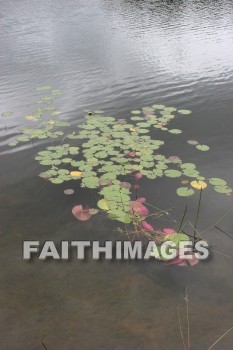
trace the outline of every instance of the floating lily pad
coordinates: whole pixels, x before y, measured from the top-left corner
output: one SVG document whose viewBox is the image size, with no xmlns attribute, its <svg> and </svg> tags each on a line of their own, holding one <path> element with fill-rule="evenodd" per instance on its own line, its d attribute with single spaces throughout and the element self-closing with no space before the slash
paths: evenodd
<svg viewBox="0 0 233 350">
<path fill-rule="evenodd" d="M 97 204 L 100 209 L 106 211 L 110 210 L 109 204 L 107 200 L 106 199 L 102 199 L 100 200 L 99 200 Z"/>
<path fill-rule="evenodd" d="M 176 191 L 179 196 L 185 197 L 192 196 L 194 194 L 194 190 L 191 189 L 187 187 L 181 187 L 176 190 L 178 191 Z"/>
<path fill-rule="evenodd" d="M 197 145 L 200 143 L 198 141 L 194 140 L 188 140 L 187 143 L 191 145 Z"/>
<path fill-rule="evenodd" d="M 64 189 L 64 194 L 69 195 L 75 194 L 74 193 L 74 189 L 66 189 L 65 191 Z"/>
<path fill-rule="evenodd" d="M 63 180 L 60 178 L 53 178 L 49 180 L 54 184 L 59 184 L 63 183 Z"/>
<path fill-rule="evenodd" d="M 158 110 L 166 108 L 167 107 L 161 104 L 155 104 L 151 107 L 154 109 L 158 109 Z"/>
<path fill-rule="evenodd" d="M 198 145 L 197 144 L 196 148 L 201 151 L 208 151 L 210 149 L 209 146 L 205 145 L 200 145 L 202 144 Z"/>
<path fill-rule="evenodd" d="M 172 129 L 168 130 L 170 132 L 168 133 L 174 134 L 178 134 L 182 133 L 182 130 L 178 129 Z"/>
<path fill-rule="evenodd" d="M 177 156 L 170 156 L 168 159 L 173 163 L 181 163 L 181 159 Z"/>
<path fill-rule="evenodd" d="M 178 113 L 185 115 L 187 115 L 193 113 L 189 110 L 185 109 L 182 109 L 178 110 Z"/>
<path fill-rule="evenodd" d="M 210 184 L 214 185 L 215 186 L 220 186 L 220 187 L 228 185 L 226 184 L 228 183 L 224 180 L 220 178 L 210 178 L 209 180 Z"/>
<path fill-rule="evenodd" d="M 214 186 L 214 190 L 219 193 L 224 193 L 229 194 L 227 193 L 232 193 L 232 189 L 230 187 L 226 186 Z"/>
<path fill-rule="evenodd" d="M 47 172 L 43 172 L 39 174 L 39 177 L 46 179 L 49 179 L 51 177 Z"/>
<path fill-rule="evenodd" d="M 90 219 L 92 215 L 93 214 L 91 214 L 89 209 L 84 209 L 82 205 L 78 205 L 74 207 L 73 206 L 72 213 L 75 217 L 77 219 L 81 221 L 86 221 Z"/>
<path fill-rule="evenodd" d="M 165 170 L 165 172 L 164 172 L 167 177 L 176 178 L 181 176 L 182 174 L 180 171 L 171 169 L 172 170 Z"/>
</svg>

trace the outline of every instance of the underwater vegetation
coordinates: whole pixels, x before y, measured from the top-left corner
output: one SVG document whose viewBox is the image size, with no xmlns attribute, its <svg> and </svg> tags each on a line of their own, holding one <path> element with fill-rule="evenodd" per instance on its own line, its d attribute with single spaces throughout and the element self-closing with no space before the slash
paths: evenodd
<svg viewBox="0 0 233 350">
<path fill-rule="evenodd" d="M 55 117 L 59 116 L 60 112 L 50 105 L 56 95 L 61 95 L 61 90 L 52 90 L 51 86 L 37 87 L 37 92 L 50 94 L 41 97 L 37 103 L 41 106 L 24 119 L 37 124 L 33 127 L 21 127 L 21 134 L 8 146 L 15 146 L 21 142 L 30 142 L 43 139 L 51 139 L 53 143 L 37 154 L 35 158 L 46 169 L 38 176 L 55 184 L 71 181 L 78 181 L 82 187 L 98 191 L 99 197 L 97 204 L 98 209 L 85 208 L 80 204 L 73 208 L 73 215 L 79 220 L 84 221 L 89 219 L 100 210 L 106 213 L 109 219 L 116 220 L 125 224 L 132 224 L 137 233 L 141 230 L 144 235 L 153 235 L 156 231 L 146 219 L 149 214 L 145 198 L 138 198 L 137 192 L 140 187 L 140 179 L 144 177 L 153 181 L 162 177 L 173 179 L 181 178 L 181 185 L 176 190 L 177 196 L 186 197 L 194 195 L 195 191 L 204 191 L 209 184 L 217 193 L 231 194 L 232 190 L 224 179 L 213 177 L 207 179 L 200 173 L 194 163 L 182 162 L 179 156 L 166 156 L 163 152 L 163 147 L 165 143 L 161 138 L 161 131 L 170 133 L 173 138 L 181 134 L 183 130 L 168 127 L 175 117 L 187 118 L 191 115 L 191 111 L 186 109 L 178 109 L 158 104 L 131 111 L 131 116 L 121 120 L 111 116 L 104 116 L 102 111 L 86 112 L 85 121 L 70 132 L 70 124 Z M 195 140 L 187 140 L 188 144 L 200 151 L 205 152 L 209 150 L 209 146 L 201 144 Z M 167 238 L 167 234 L 157 232 L 156 237 L 163 240 Z M 179 232 L 170 232 L 169 236 L 174 240 L 178 238 Z M 71 195 L 74 191 L 71 187 L 64 191 L 66 195 Z M 49 116 L 49 120 L 45 120 Z"/>
</svg>

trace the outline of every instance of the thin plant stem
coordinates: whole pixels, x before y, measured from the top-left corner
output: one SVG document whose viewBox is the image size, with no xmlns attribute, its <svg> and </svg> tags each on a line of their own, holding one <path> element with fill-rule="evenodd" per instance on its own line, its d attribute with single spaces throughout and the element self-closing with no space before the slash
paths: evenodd
<svg viewBox="0 0 233 350">
<path fill-rule="evenodd" d="M 187 205 L 186 205 L 183 215 L 179 228 L 178 231 L 179 233 L 181 229 L 186 215 L 187 209 L 188 208 Z"/>
<path fill-rule="evenodd" d="M 192 228 L 194 229 L 196 233 L 199 237 L 201 239 L 202 239 L 201 234 L 197 231 L 199 230 L 195 229 L 194 225 L 189 221 L 188 220 L 185 224 L 183 228 L 183 231 L 185 226 L 186 226 L 186 224 L 189 224 L 191 227 Z M 197 238 L 196 239 L 197 241 Z"/>
<path fill-rule="evenodd" d="M 209 350 L 213 349 L 213 348 L 219 341 L 223 339 L 223 337 L 225 337 L 233 328 L 232 326 L 231 328 L 227 330 L 224 334 L 217 339 L 208 349 Z"/>
<path fill-rule="evenodd" d="M 189 314 L 189 306 L 188 291 L 187 286 L 185 289 L 185 294 L 186 310 L 187 326 L 187 337 L 188 349 L 190 349 L 190 329 Z"/>
<path fill-rule="evenodd" d="M 185 343 L 182 329 L 181 324 L 181 322 L 179 310 L 179 306 L 177 304 L 177 312 L 179 324 L 179 328 L 182 342 L 183 346 L 183 349 L 186 350 L 187 350 Z"/>
<path fill-rule="evenodd" d="M 233 237 L 221 229 L 215 225 L 214 227 L 220 231 L 221 232 L 228 236 L 229 238 L 233 239 Z"/>
<path fill-rule="evenodd" d="M 199 216 L 200 210 L 201 201 L 202 193 L 202 189 L 201 187 L 200 193 L 198 205 L 196 218 L 194 226 L 194 240 L 193 245 L 195 245 L 196 237 L 196 230 Z"/>
<path fill-rule="evenodd" d="M 213 228 L 219 223 L 228 215 L 233 211 L 233 208 L 232 208 L 222 216 L 214 225 L 210 226 L 206 229 L 203 231 L 202 230 L 202 234 L 206 233 L 207 232 L 211 229 Z"/>
<path fill-rule="evenodd" d="M 48 350 L 45 344 L 44 343 L 45 336 L 41 339 L 41 343 L 44 349 L 47 350 Z"/>
<path fill-rule="evenodd" d="M 233 260 L 233 257 L 225 254 L 219 251 L 215 250 L 211 248 L 211 251 L 219 254 L 223 256 Z"/>
</svg>

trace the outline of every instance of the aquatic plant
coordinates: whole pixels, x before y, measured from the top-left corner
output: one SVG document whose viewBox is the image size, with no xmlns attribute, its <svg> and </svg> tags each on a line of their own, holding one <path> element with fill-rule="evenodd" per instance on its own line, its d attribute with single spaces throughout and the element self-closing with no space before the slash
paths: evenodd
<svg viewBox="0 0 233 350">
<path fill-rule="evenodd" d="M 190 318 L 189 313 L 190 315 L 189 306 L 189 300 L 188 289 L 186 286 L 185 291 L 185 296 L 184 301 L 185 299 L 186 315 L 187 331 L 187 335 L 185 338 L 181 322 L 180 311 L 180 310 L 178 303 L 176 307 L 177 309 L 178 325 L 181 339 L 182 345 L 183 350 L 186 350 L 191 348 L 191 344 L 190 327 Z M 218 343 L 229 333 L 233 330 L 233 327 L 231 327 L 216 339 L 208 349 L 209 350 L 213 350 Z"/>
<path fill-rule="evenodd" d="M 98 202 L 99 208 L 107 211 L 109 217 L 127 223 L 131 221 L 130 208 L 130 203 L 132 195 L 131 184 L 124 181 L 124 176 L 131 180 L 133 174 L 135 182 L 139 180 L 142 176 L 152 180 L 165 176 L 169 178 L 180 178 L 187 185 L 177 188 L 177 194 L 184 197 L 193 195 L 195 189 L 199 190 L 207 187 L 206 179 L 199 172 L 194 163 L 183 163 L 179 157 L 167 157 L 158 151 L 164 145 L 164 141 L 160 139 L 154 139 L 149 135 L 152 127 L 168 130 L 167 125 L 173 117 L 174 108 L 157 105 L 151 107 L 149 115 L 147 109 L 143 109 L 142 113 L 138 110 L 132 112 L 138 116 L 132 116 L 130 123 L 126 120 L 96 115 L 90 113 L 86 117 L 85 123 L 78 125 L 78 130 L 65 136 L 62 144 L 47 147 L 47 149 L 38 153 L 36 159 L 41 165 L 51 167 L 44 173 L 51 182 L 57 184 L 74 179 L 81 181 L 81 187 L 85 187 L 98 190 L 103 199 Z M 45 128 L 36 131 L 37 135 L 54 138 L 62 135 L 63 131 L 50 131 L 56 127 L 65 125 L 60 122 L 50 121 L 45 123 Z M 227 184 L 225 180 L 211 177 L 208 181 L 218 193 L 231 193 L 232 189 Z M 35 137 L 35 132 L 28 129 L 23 132 L 32 135 L 24 137 Z M 23 140 L 21 135 L 18 141 Z M 200 145 L 202 150 L 207 149 Z M 155 110 L 158 115 L 154 115 Z"/>
<path fill-rule="evenodd" d="M 158 136 L 160 131 L 169 132 L 173 138 L 182 133 L 181 129 L 169 128 L 169 123 L 177 116 L 187 116 L 191 114 L 191 110 L 173 108 L 157 104 L 132 111 L 131 116 L 125 119 L 118 119 L 111 116 L 104 116 L 102 111 L 88 112 L 85 118 L 85 122 L 79 125 L 74 130 L 65 133 L 65 128 L 71 126 L 68 122 L 53 118 L 45 121 L 41 121 L 42 117 L 49 115 L 55 117 L 61 113 L 54 107 L 50 105 L 54 96 L 62 94 L 60 90 L 52 90 L 51 86 L 37 88 L 41 93 L 50 91 L 50 95 L 44 96 L 37 102 L 43 105 L 30 116 L 24 117 L 29 121 L 36 122 L 40 124 L 33 128 L 25 127 L 21 129 L 21 134 L 9 146 L 14 146 L 20 142 L 31 142 L 36 139 L 57 139 L 62 141 L 58 144 L 53 144 L 37 154 L 35 159 L 47 169 L 39 175 L 54 184 L 60 184 L 71 180 L 79 181 L 81 187 L 99 191 L 100 198 L 97 203 L 99 210 L 106 212 L 108 217 L 126 224 L 132 223 L 136 231 L 140 231 L 149 236 L 154 232 L 161 238 L 158 233 L 146 219 L 148 215 L 148 210 L 144 203 L 137 198 L 137 192 L 140 187 L 139 183 L 141 178 L 155 180 L 164 176 L 173 179 L 181 178 L 181 185 L 176 189 L 177 196 L 186 197 L 194 195 L 195 191 L 204 190 L 209 182 L 216 192 L 230 194 L 232 190 L 224 179 L 216 178 L 206 178 L 200 174 L 194 163 L 184 162 L 177 156 L 163 154 L 164 141 Z M 74 216 L 80 220 L 87 220 L 93 215 L 88 208 L 84 209 L 80 204 L 73 209 Z M 195 146 L 197 150 L 208 151 L 210 147 L 193 140 L 187 140 L 189 144 Z M 72 194 L 72 189 L 68 190 L 66 194 Z M 172 240 L 176 237 L 173 233 Z"/>
</svg>

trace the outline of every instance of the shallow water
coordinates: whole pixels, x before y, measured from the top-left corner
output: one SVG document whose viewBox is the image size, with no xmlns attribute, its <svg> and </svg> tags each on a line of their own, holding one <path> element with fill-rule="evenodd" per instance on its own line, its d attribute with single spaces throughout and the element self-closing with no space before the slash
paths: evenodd
<svg viewBox="0 0 233 350">
<path fill-rule="evenodd" d="M 97 218 L 85 224 L 75 221 L 71 213 L 72 206 L 81 203 L 93 205 L 97 199 L 91 192 L 77 189 L 75 197 L 64 197 L 65 186 L 46 184 L 36 175 L 43 170 L 33 159 L 39 148 L 46 145 L 46 141 L 14 148 L 8 146 L 22 125 L 31 125 L 23 118 L 37 108 L 36 102 L 40 95 L 35 88 L 40 85 L 51 85 L 64 93 L 55 100 L 56 107 L 63 112 L 61 116 L 75 126 L 82 121 L 84 109 L 103 109 L 108 116 L 128 117 L 131 110 L 158 103 L 193 110 L 191 117 L 175 119 L 172 125 L 183 130 L 183 134 L 175 138 L 163 135 L 170 147 L 165 152 L 181 155 L 182 159 L 195 162 L 206 177 L 216 176 L 225 178 L 232 187 L 233 131 L 232 113 L 233 75 L 233 1 L 145 1 L 75 0 L 7 1 L 0 0 L 0 112 L 13 111 L 13 116 L 0 119 L 1 189 L 0 215 L 1 219 L 0 238 L 1 242 L 0 347 L 7 350 L 42 349 L 40 339 L 46 334 L 45 343 L 48 349 L 144 349 L 173 350 L 182 349 L 175 305 L 180 304 L 183 326 L 186 333 L 184 288 L 188 286 L 190 303 L 191 349 L 205 350 L 233 324 L 232 311 L 232 259 L 217 253 L 212 255 L 211 260 L 191 268 L 168 267 L 155 262 L 81 262 L 74 259 L 68 262 L 26 262 L 22 260 L 22 240 L 55 240 L 53 241 L 87 239 L 117 239 L 116 223 Z M 175 195 L 176 183 L 162 179 L 157 182 L 143 180 L 143 193 L 150 203 L 164 209 L 174 207 L 172 219 L 179 220 L 188 201 L 189 217 L 193 221 L 198 198 L 182 199 Z M 204 194 L 199 226 L 201 231 L 211 226 L 233 206 L 232 196 L 219 195 L 208 189 Z M 210 228 L 206 236 L 217 251 L 232 257 L 233 240 Z M 198 152 L 185 141 L 194 138 L 211 147 L 209 152 Z M 229 334 L 215 349 L 227 350 L 232 348 L 233 334 Z M 232 215 L 228 215 L 220 224 L 232 236 Z M 164 225 L 172 224 L 164 219 Z"/>
</svg>

